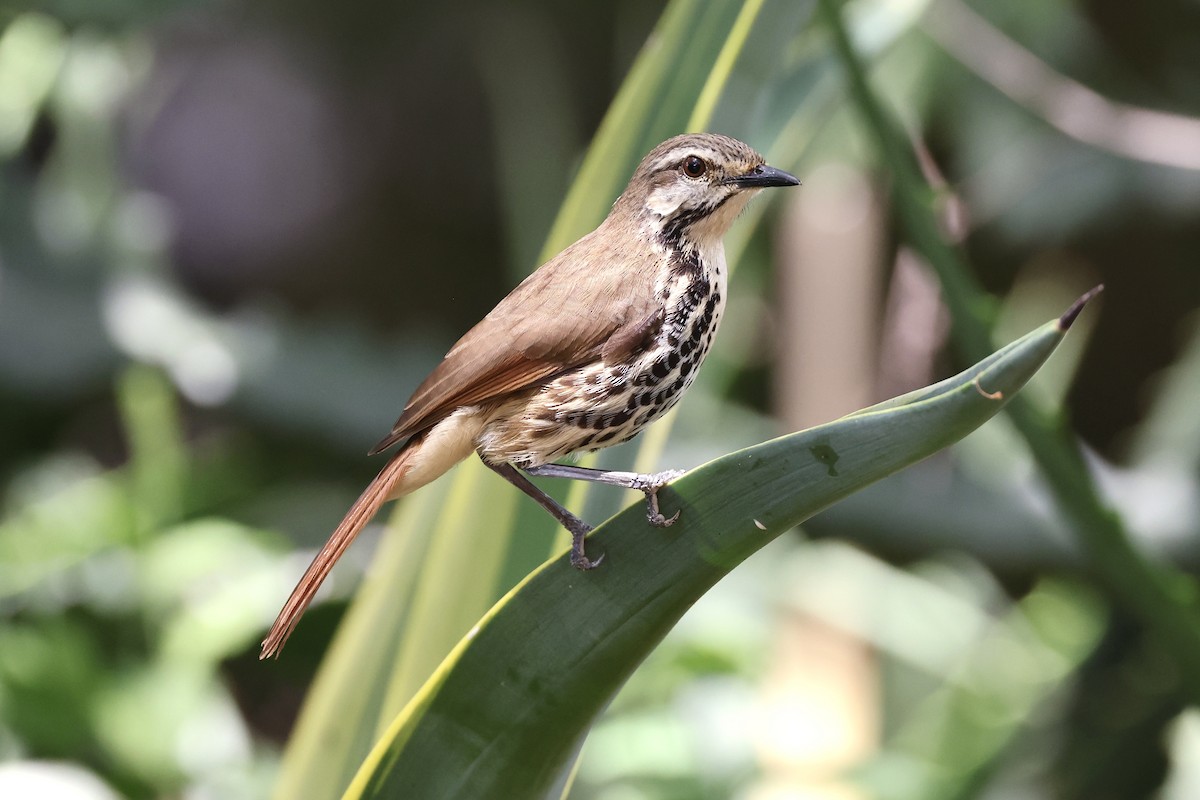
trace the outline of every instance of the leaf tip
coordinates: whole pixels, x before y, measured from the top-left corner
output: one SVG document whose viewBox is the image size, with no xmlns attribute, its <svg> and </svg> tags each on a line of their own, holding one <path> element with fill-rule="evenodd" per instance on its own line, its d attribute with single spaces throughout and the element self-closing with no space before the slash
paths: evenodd
<svg viewBox="0 0 1200 800">
<path fill-rule="evenodd" d="M 1058 325 L 1059 330 L 1063 332 L 1067 331 L 1089 301 L 1101 292 L 1104 288 L 1104 284 L 1099 284 L 1084 294 L 1074 302 L 1070 308 L 1059 318 Z"/>
</svg>

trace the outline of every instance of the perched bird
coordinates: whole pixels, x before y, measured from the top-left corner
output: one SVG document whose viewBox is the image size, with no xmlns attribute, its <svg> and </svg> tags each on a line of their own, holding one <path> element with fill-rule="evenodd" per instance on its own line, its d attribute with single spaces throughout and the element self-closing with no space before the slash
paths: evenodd
<svg viewBox="0 0 1200 800">
<path fill-rule="evenodd" d="M 401 445 L 350 509 L 295 587 L 262 645 L 262 659 L 278 653 L 334 563 L 385 502 L 405 495 L 437 478 L 475 451 L 486 465 L 524 491 L 556 517 L 573 536 L 571 564 L 584 570 L 599 564 L 585 555 L 584 538 L 592 528 L 533 485 L 524 474 L 592 480 L 646 492 L 649 523 L 663 527 L 675 521 L 660 514 L 656 491 L 682 472 L 647 474 L 595 470 L 551 463 L 572 453 L 623 443 L 673 407 L 691 384 L 715 336 L 725 303 L 727 272 L 722 237 L 753 194 L 764 188 L 800 184 L 794 176 L 765 164 L 762 155 L 738 140 L 714 134 L 686 134 L 667 140 L 645 156 L 604 222 L 530 275 L 458 341 L 414 393 L 392 430 L 370 453 Z"/>
</svg>

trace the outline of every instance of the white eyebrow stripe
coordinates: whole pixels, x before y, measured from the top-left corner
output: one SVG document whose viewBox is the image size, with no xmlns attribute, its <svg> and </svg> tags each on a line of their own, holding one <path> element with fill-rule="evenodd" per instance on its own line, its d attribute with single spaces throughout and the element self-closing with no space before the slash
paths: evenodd
<svg viewBox="0 0 1200 800">
<path fill-rule="evenodd" d="M 718 154 L 714 149 L 694 146 L 689 146 L 674 149 L 666 153 L 652 165 L 655 171 L 673 166 L 687 156 L 696 155 L 711 163 L 717 160 Z"/>
</svg>

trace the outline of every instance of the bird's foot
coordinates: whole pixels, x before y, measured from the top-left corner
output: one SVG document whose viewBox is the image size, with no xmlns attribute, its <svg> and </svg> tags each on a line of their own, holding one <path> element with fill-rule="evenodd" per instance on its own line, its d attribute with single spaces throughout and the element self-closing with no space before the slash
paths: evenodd
<svg viewBox="0 0 1200 800">
<path fill-rule="evenodd" d="M 667 517 L 661 513 L 657 492 L 667 484 L 685 474 L 684 470 L 668 470 L 657 473 L 640 475 L 632 487 L 645 493 L 647 501 L 647 520 L 654 527 L 671 527 L 678 519 L 682 510 L 677 510 L 674 515 Z"/>
<path fill-rule="evenodd" d="M 585 549 L 586 537 L 593 527 L 574 517 L 573 524 L 567 525 L 572 537 L 572 548 L 570 556 L 570 562 L 573 567 L 582 571 L 586 571 L 596 568 L 604 561 L 604 553 L 593 560 L 587 557 Z"/>
</svg>

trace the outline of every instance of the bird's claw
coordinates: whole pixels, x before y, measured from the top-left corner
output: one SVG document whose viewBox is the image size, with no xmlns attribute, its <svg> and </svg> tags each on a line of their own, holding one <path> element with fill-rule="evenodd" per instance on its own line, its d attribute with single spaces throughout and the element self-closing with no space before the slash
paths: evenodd
<svg viewBox="0 0 1200 800">
<path fill-rule="evenodd" d="M 647 501 L 647 519 L 650 525 L 661 528 L 669 527 L 675 523 L 681 514 L 681 510 L 677 510 L 674 515 L 667 517 L 661 513 L 657 494 L 658 490 L 670 482 L 685 474 L 683 470 L 668 470 L 649 476 L 643 486 L 639 487 L 646 495 Z"/>
<path fill-rule="evenodd" d="M 661 512 L 652 509 L 647 511 L 647 520 L 652 526 L 662 528 L 669 527 L 677 521 L 681 514 L 681 510 L 677 510 L 671 517 L 664 516 Z"/>
<path fill-rule="evenodd" d="M 586 571 L 596 568 L 605 559 L 603 554 L 593 560 L 587 557 L 585 548 L 586 536 L 593 530 L 591 526 L 576 518 L 570 529 L 572 536 L 572 549 L 570 555 L 570 563 L 573 567 L 582 571 Z"/>
<path fill-rule="evenodd" d="M 570 562 L 573 567 L 582 571 L 587 571 L 598 567 L 604 560 L 606 554 L 602 554 L 593 560 L 589 559 L 584 552 L 573 550 L 570 556 Z"/>
</svg>

